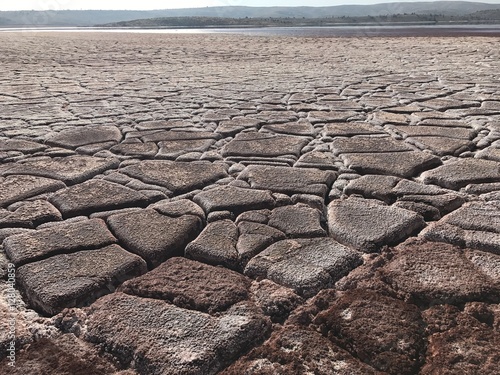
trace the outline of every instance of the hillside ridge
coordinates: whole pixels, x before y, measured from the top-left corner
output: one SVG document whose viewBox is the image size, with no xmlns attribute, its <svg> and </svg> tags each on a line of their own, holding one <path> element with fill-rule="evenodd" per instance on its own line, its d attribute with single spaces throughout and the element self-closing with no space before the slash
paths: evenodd
<svg viewBox="0 0 500 375">
<path fill-rule="evenodd" d="M 67 10 L 33 11 L 6 11 L 0 12 L 0 26 L 5 27 L 28 26 L 57 26 L 61 27 L 84 26 L 90 26 L 143 19 L 174 17 L 261 18 L 306 18 L 345 17 L 382 16 L 396 14 L 437 14 L 447 16 L 460 16 L 477 12 L 486 12 L 500 9 L 500 4 L 481 3 L 462 1 L 439 1 L 437 2 L 409 2 L 383 3 L 372 5 L 344 5 L 324 7 L 261 7 L 231 6 L 140 11 L 128 10 Z"/>
</svg>

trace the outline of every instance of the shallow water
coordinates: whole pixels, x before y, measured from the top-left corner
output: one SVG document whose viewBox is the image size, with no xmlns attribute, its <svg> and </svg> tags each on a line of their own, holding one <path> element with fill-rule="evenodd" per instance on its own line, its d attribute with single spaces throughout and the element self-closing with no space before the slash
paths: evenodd
<svg viewBox="0 0 500 375">
<path fill-rule="evenodd" d="M 409 26 L 395 25 L 367 25 L 363 26 L 342 26 L 320 27 L 273 27 L 251 28 L 237 28 L 167 29 L 103 28 L 12 28 L 0 29 L 0 32 L 93 32 L 118 33 L 147 33 L 174 34 L 207 34 L 216 33 L 265 36 L 323 37 L 386 37 L 411 36 L 500 36 L 500 25 L 413 25 Z"/>
</svg>

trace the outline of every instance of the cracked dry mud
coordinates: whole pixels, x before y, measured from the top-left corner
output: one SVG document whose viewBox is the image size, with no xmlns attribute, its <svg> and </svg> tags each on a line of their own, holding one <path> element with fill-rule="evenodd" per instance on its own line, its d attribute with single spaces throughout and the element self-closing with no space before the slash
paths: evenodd
<svg viewBox="0 0 500 375">
<path fill-rule="evenodd" d="M 204 34 L 195 35 L 99 33 L 1 33 L 0 38 L 0 286 L 0 374 L 175 374 L 500 374 L 500 55 L 498 38 L 296 38 Z M 9 323 L 16 320 L 16 368 L 8 366 Z M 8 287 L 8 263 L 14 264 L 17 278 L 14 292 Z"/>
</svg>

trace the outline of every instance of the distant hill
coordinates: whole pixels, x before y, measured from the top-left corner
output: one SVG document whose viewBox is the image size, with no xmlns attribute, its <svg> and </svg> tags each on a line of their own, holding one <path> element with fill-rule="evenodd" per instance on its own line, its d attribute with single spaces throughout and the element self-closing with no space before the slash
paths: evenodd
<svg viewBox="0 0 500 375">
<path fill-rule="evenodd" d="M 347 5 L 324 7 L 255 7 L 233 6 L 143 11 L 68 10 L 54 11 L 10 11 L 0 12 L 0 27 L 30 26 L 34 27 L 47 26 L 63 27 L 80 26 L 93 26 L 99 24 L 107 24 L 116 22 L 143 19 L 170 17 L 206 17 L 229 18 L 310 18 L 343 17 L 380 16 L 395 14 L 438 14 L 448 16 L 457 16 L 480 12 L 490 12 L 494 10 L 500 10 L 500 4 L 481 3 L 461 1 L 439 1 L 435 2 L 413 2 L 387 3 L 372 5 Z"/>
</svg>

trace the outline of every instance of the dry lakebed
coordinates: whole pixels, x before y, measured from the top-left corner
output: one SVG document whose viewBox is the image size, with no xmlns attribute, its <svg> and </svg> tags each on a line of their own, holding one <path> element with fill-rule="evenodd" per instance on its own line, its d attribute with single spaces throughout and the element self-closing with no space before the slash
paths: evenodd
<svg viewBox="0 0 500 375">
<path fill-rule="evenodd" d="M 113 375 L 378 374 L 500 374 L 500 37 L 384 37 L 326 38 L 199 33 L 1 32 L 0 43 L 0 374 Z"/>
</svg>

